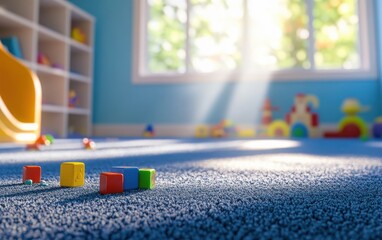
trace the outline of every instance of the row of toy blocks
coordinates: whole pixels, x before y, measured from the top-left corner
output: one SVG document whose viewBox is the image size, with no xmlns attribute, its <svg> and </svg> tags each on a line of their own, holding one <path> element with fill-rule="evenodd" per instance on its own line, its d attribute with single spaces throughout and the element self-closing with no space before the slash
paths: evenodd
<svg viewBox="0 0 382 240">
<path fill-rule="evenodd" d="M 105 172 L 101 173 L 100 178 L 100 194 L 122 193 L 123 191 L 136 189 L 140 188 L 141 189 L 151 189 L 155 188 L 155 183 L 156 173 L 154 169 L 139 169 L 136 167 L 113 167 L 112 170 L 114 172 Z"/>
</svg>

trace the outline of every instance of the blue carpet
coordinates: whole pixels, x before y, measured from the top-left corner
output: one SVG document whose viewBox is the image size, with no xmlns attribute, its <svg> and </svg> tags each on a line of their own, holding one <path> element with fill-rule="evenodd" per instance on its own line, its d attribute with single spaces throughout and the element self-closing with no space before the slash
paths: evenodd
<svg viewBox="0 0 382 240">
<path fill-rule="evenodd" d="M 172 139 L 134 140 L 98 139 L 96 151 L 86 151 L 81 148 L 80 140 L 61 140 L 39 152 L 26 152 L 22 146 L 0 145 L 0 239 L 199 239 L 382 239 L 382 142 L 350 140 L 187 140 Z M 109 170 L 113 165 L 132 165 L 140 167 L 151 167 L 157 170 L 157 188 L 153 190 L 136 190 L 114 195 L 102 195 L 98 193 L 100 172 Z M 81 188 L 59 188 L 59 168 L 62 161 L 78 161 L 86 163 L 86 185 Z M 20 185 L 22 165 L 41 164 L 44 178 L 48 183 L 48 187 Z"/>
</svg>

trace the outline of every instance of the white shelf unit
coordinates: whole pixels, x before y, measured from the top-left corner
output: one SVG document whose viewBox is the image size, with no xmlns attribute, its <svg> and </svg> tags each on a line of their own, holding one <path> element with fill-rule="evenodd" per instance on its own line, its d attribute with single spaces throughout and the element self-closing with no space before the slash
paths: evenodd
<svg viewBox="0 0 382 240">
<path fill-rule="evenodd" d="M 91 121 L 92 117 L 92 109 L 93 59 L 94 25 L 95 21 L 92 16 L 65 0 L 0 0 L 0 38 L 4 37 L 17 36 L 23 55 L 22 62 L 38 74 L 42 87 L 42 133 L 49 133 L 59 137 L 82 136 L 90 136 L 92 127 Z M 80 28 L 86 37 L 84 44 L 71 38 L 71 33 L 73 27 Z M 77 99 L 75 107 L 69 107 L 69 93 L 71 89 L 75 91 Z M 50 65 L 39 64 L 37 58 L 42 54 L 48 58 Z"/>
</svg>

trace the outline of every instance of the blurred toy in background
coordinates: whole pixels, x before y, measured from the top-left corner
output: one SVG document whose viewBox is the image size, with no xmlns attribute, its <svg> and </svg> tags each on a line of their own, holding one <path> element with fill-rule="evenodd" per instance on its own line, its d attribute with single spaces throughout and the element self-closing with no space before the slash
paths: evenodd
<svg viewBox="0 0 382 240">
<path fill-rule="evenodd" d="M 155 137 L 155 133 L 154 126 L 152 124 L 148 124 L 145 129 L 143 133 L 143 136 L 146 137 Z"/>
<path fill-rule="evenodd" d="M 83 143 L 83 147 L 87 150 L 95 150 L 96 146 L 95 142 L 92 140 L 88 138 L 83 138 L 82 143 Z"/>
<path fill-rule="evenodd" d="M 344 100 L 341 111 L 345 113 L 345 117 L 341 120 L 339 124 L 338 131 L 332 132 L 325 132 L 323 137 L 330 138 L 362 138 L 364 139 L 368 137 L 368 130 L 367 125 L 363 119 L 358 116 L 359 113 L 368 111 L 369 107 L 361 105 L 358 100 L 353 98 L 349 98 Z"/>
<path fill-rule="evenodd" d="M 85 44 L 86 42 L 86 35 L 82 29 L 78 27 L 74 27 L 73 29 L 72 27 L 71 35 L 72 39 L 73 39 L 81 43 Z"/>
<path fill-rule="evenodd" d="M 77 106 L 78 100 L 77 94 L 75 90 L 71 89 L 69 92 L 69 107 L 74 108 Z"/>
<path fill-rule="evenodd" d="M 372 128 L 372 134 L 374 138 L 382 138 L 382 117 L 378 117 L 375 121 Z"/>
<path fill-rule="evenodd" d="M 48 57 L 44 54 L 40 52 L 38 54 L 37 60 L 38 64 L 44 65 L 47 66 L 51 66 L 51 63 Z"/>
<path fill-rule="evenodd" d="M 237 128 L 237 133 L 238 137 L 243 138 L 253 138 L 257 135 L 256 134 L 254 129 L 246 128 L 240 129 L 242 128 Z"/>
<path fill-rule="evenodd" d="M 229 120 L 223 119 L 217 124 L 213 126 L 212 127 L 210 133 L 211 131 L 211 137 L 217 138 L 230 137 L 236 137 L 237 135 L 237 129 L 233 122 Z"/>
<path fill-rule="evenodd" d="M 262 114 L 261 125 L 258 130 L 258 136 L 263 137 L 288 137 L 289 135 L 289 127 L 287 123 L 285 121 L 281 120 L 273 120 L 273 112 L 277 111 L 280 109 L 277 107 L 272 105 L 271 101 L 268 99 L 266 99 L 263 106 L 262 110 Z"/>
<path fill-rule="evenodd" d="M 317 113 L 312 112 L 312 108 L 318 108 L 319 104 L 318 98 L 313 95 L 297 94 L 295 98 L 294 104 L 290 112 L 286 116 L 286 121 L 290 127 L 290 135 L 293 137 L 318 137 L 320 133 L 319 132 L 319 118 Z"/>
<path fill-rule="evenodd" d="M 209 137 L 209 131 L 208 126 L 204 125 L 200 125 L 196 127 L 195 136 L 197 138 L 205 138 Z"/>
</svg>

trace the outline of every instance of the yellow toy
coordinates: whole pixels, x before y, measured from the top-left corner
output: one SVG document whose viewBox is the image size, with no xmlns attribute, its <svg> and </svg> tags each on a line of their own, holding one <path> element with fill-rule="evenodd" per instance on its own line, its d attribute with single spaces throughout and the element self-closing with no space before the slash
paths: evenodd
<svg viewBox="0 0 382 240">
<path fill-rule="evenodd" d="M 84 32 L 79 28 L 78 27 L 74 27 L 72 30 L 71 36 L 72 38 L 73 39 L 81 43 L 85 44 L 86 42 L 86 36 Z"/>
<path fill-rule="evenodd" d="M 195 137 L 200 138 L 207 138 L 209 135 L 209 131 L 208 126 L 204 125 L 200 125 L 196 127 Z"/>
<path fill-rule="evenodd" d="M 255 137 L 255 131 L 252 129 L 239 129 L 238 132 L 238 136 L 241 138 L 251 138 Z"/>
<path fill-rule="evenodd" d="M 40 81 L 36 75 L 8 52 L 0 42 L 0 142 L 15 142 L 32 143 L 40 136 L 41 122 L 41 110 L 42 94 Z"/>
<path fill-rule="evenodd" d="M 289 125 L 284 121 L 282 120 L 275 120 L 277 121 L 274 121 L 268 126 L 267 131 L 267 136 L 272 137 L 289 137 L 290 129 Z"/>
<path fill-rule="evenodd" d="M 85 183 L 85 164 L 81 162 L 65 162 L 61 164 L 60 169 L 60 186 L 63 187 L 79 187 L 84 185 Z"/>
</svg>

